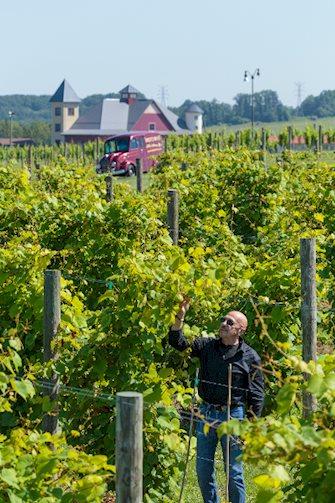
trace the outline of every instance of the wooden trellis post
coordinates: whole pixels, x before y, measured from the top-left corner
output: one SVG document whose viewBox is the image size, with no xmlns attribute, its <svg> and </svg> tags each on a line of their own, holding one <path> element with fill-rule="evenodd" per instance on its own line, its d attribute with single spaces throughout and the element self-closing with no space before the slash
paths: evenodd
<svg viewBox="0 0 335 503">
<path fill-rule="evenodd" d="M 178 245 L 179 235 L 179 206 L 178 191 L 175 189 L 169 189 L 168 192 L 167 215 L 167 222 L 169 230 L 170 235 L 174 245 Z"/>
<path fill-rule="evenodd" d="M 315 238 L 302 238 L 300 242 L 301 276 L 301 294 L 302 298 L 301 313 L 303 348 L 303 358 L 306 363 L 312 360 L 316 361 L 317 355 L 317 309 L 316 286 L 316 247 Z M 303 398 L 304 416 L 306 417 L 312 413 L 316 406 L 316 398 L 309 393 L 304 393 Z"/>
<path fill-rule="evenodd" d="M 137 191 L 141 193 L 143 192 L 143 164 L 142 159 L 136 159 L 136 169 L 137 187 Z"/>
<path fill-rule="evenodd" d="M 288 126 L 288 150 L 291 150 L 292 148 L 292 127 L 290 126 Z"/>
<path fill-rule="evenodd" d="M 113 179 L 111 174 L 105 177 L 107 178 L 105 179 L 106 183 L 106 200 L 107 202 L 111 202 L 113 198 Z"/>
<path fill-rule="evenodd" d="M 142 503 L 143 499 L 143 398 L 140 393 L 130 392 L 118 392 L 116 400 L 116 503 Z"/>
<path fill-rule="evenodd" d="M 44 277 L 44 319 L 43 342 L 43 353 L 44 363 L 52 360 L 56 360 L 56 356 L 52 349 L 52 341 L 56 335 L 59 327 L 61 316 L 60 285 L 60 281 L 61 275 L 59 270 L 46 270 Z M 44 416 L 42 426 L 43 431 L 53 434 L 57 433 L 58 429 L 58 411 L 57 400 L 59 389 L 59 378 L 57 374 L 53 372 L 44 389 L 44 395 L 49 396 L 53 406 L 53 410 Z"/>
</svg>

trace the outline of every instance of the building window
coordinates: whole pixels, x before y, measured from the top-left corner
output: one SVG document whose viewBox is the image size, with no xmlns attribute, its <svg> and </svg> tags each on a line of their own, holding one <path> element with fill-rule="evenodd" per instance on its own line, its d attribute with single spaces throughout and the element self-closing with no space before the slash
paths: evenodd
<svg viewBox="0 0 335 503">
<path fill-rule="evenodd" d="M 55 116 L 60 116 L 61 114 L 61 109 L 60 107 L 56 107 L 55 110 Z"/>
<path fill-rule="evenodd" d="M 195 115 L 194 118 L 194 120 L 197 120 L 198 119 L 198 115 Z"/>
<path fill-rule="evenodd" d="M 68 110 L 68 115 L 70 116 L 74 116 L 75 114 L 75 109 L 73 107 L 69 107 Z"/>
<path fill-rule="evenodd" d="M 156 126 L 155 123 L 149 123 L 149 131 L 154 131 L 156 130 Z"/>
<path fill-rule="evenodd" d="M 55 126 L 55 132 L 60 132 L 61 130 L 61 124 L 56 123 Z"/>
</svg>

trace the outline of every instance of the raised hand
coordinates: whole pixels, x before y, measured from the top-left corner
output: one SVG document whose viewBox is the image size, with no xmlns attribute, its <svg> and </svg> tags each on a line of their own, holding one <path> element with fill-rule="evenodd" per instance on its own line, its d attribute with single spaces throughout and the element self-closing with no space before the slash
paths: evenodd
<svg viewBox="0 0 335 503">
<path fill-rule="evenodd" d="M 186 313 L 188 310 L 190 306 L 191 299 L 189 297 L 185 296 L 184 297 L 180 304 L 179 308 L 179 312 L 177 313 L 177 317 L 181 320 L 183 320 L 185 317 Z"/>
</svg>

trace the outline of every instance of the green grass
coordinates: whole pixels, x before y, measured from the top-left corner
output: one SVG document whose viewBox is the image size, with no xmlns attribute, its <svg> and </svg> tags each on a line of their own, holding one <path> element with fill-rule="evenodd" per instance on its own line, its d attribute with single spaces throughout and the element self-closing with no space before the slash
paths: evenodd
<svg viewBox="0 0 335 503">
<path fill-rule="evenodd" d="M 293 117 L 290 121 L 276 122 L 269 122 L 265 123 L 257 122 L 255 124 L 255 129 L 259 129 L 264 128 L 274 133 L 278 133 L 288 126 L 291 126 L 297 129 L 302 130 L 309 126 L 313 127 L 314 123 L 317 126 L 321 125 L 325 129 L 335 129 L 335 117 L 327 117 L 323 118 L 311 119 L 307 117 Z M 225 130 L 228 132 L 240 130 L 247 129 L 251 127 L 251 123 L 249 122 L 244 124 L 228 126 L 228 125 L 213 126 L 205 129 L 208 131 L 220 131 Z"/>
<path fill-rule="evenodd" d="M 126 183 L 128 184 L 135 189 L 136 189 L 137 185 L 137 181 L 136 176 L 129 177 L 125 176 L 114 176 L 113 178 L 113 182 L 117 184 L 119 183 L 123 184 Z M 150 183 L 151 173 L 149 172 L 147 173 L 143 173 L 143 188 L 144 190 L 149 187 Z"/>
<path fill-rule="evenodd" d="M 198 485 L 195 464 L 195 459 L 193 458 L 190 462 L 188 468 L 186 485 L 184 491 L 184 497 L 183 499 L 184 503 L 202 503 L 202 496 Z M 244 465 L 244 475 L 246 487 L 247 497 L 246 499 L 247 503 L 254 503 L 256 499 L 256 489 L 253 478 L 260 473 L 255 467 L 248 465 Z M 220 498 L 221 501 L 225 501 L 225 477 L 221 451 L 218 446 L 216 457 L 216 477 Z"/>
</svg>

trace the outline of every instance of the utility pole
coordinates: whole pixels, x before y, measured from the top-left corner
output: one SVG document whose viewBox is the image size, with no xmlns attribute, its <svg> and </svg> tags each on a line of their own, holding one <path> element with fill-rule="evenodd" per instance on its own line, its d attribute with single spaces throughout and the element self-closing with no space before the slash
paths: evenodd
<svg viewBox="0 0 335 503">
<path fill-rule="evenodd" d="M 13 117 L 15 114 L 15 112 L 11 111 L 8 112 L 10 123 L 10 142 L 9 146 L 12 146 L 12 121 Z"/>
<path fill-rule="evenodd" d="M 260 77 L 260 70 L 258 67 L 252 74 L 249 70 L 245 70 L 244 75 L 244 82 L 248 82 L 250 76 L 251 80 L 251 119 L 252 139 L 254 135 L 254 84 L 254 80 L 256 76 Z"/>
</svg>

